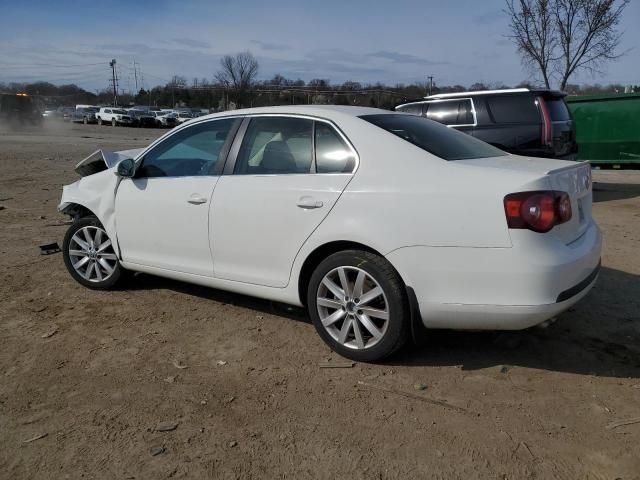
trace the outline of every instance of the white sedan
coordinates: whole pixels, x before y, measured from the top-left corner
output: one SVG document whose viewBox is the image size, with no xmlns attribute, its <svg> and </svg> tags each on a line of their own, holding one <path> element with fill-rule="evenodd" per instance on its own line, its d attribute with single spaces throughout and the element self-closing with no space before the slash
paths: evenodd
<svg viewBox="0 0 640 480">
<path fill-rule="evenodd" d="M 144 149 L 112 153 L 99 151 L 77 165 L 81 180 L 64 187 L 60 210 L 75 219 L 64 239 L 64 261 L 71 275 L 84 286 L 96 289 L 112 288 L 126 271 L 139 271 L 306 307 L 319 335 L 336 352 L 359 361 L 377 361 L 399 349 L 417 327 L 468 329 L 524 329 L 554 317 L 584 297 L 595 283 L 600 264 L 601 234 L 591 215 L 592 196 L 589 164 L 511 155 L 438 123 L 412 115 L 367 108 L 327 106 L 285 106 L 232 111 L 200 117 L 171 131 Z"/>
</svg>

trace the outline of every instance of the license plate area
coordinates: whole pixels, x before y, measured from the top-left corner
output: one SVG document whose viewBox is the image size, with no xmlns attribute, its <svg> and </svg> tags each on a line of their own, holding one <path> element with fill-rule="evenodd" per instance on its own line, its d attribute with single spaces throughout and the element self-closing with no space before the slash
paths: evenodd
<svg viewBox="0 0 640 480">
<path fill-rule="evenodd" d="M 578 215 L 579 221 L 580 223 L 584 223 L 585 219 L 584 210 L 583 206 L 582 199 L 578 199 L 577 201 L 578 211 Z"/>
</svg>

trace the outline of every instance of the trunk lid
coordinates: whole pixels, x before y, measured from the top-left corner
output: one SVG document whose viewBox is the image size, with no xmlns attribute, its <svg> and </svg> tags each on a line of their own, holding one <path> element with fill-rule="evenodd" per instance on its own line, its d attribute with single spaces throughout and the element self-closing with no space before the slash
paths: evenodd
<svg viewBox="0 0 640 480">
<path fill-rule="evenodd" d="M 530 174 L 531 180 L 521 184 L 514 184 L 508 193 L 516 193 L 521 191 L 550 190 L 567 193 L 571 198 L 572 215 L 569 221 L 556 226 L 550 231 L 543 234 L 531 233 L 535 235 L 554 235 L 566 244 L 573 242 L 585 232 L 592 220 L 592 199 L 591 166 L 587 163 L 510 155 L 506 156 L 467 160 L 456 162 L 487 168 L 491 168 L 508 173 L 517 173 Z"/>
</svg>

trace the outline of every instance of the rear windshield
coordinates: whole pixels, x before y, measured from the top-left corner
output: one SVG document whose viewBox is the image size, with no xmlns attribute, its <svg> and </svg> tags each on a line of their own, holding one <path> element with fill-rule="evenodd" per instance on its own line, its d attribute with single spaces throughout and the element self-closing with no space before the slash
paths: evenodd
<svg viewBox="0 0 640 480">
<path fill-rule="evenodd" d="M 448 161 L 501 156 L 507 155 L 506 153 L 490 145 L 463 133 L 422 117 L 403 114 L 378 114 L 376 115 L 366 115 L 361 118 L 385 130 L 430 153 Z"/>
<path fill-rule="evenodd" d="M 545 102 L 548 108 L 552 121 L 565 121 L 570 120 L 570 115 L 566 103 L 561 99 L 558 98 L 554 99 L 545 99 Z"/>
</svg>

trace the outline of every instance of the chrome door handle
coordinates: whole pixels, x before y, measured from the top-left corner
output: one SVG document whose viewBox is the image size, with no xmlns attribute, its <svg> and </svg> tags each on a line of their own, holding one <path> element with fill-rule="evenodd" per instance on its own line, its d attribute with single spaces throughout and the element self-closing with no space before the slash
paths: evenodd
<svg viewBox="0 0 640 480">
<path fill-rule="evenodd" d="M 206 203 L 207 199 L 197 194 L 192 194 L 188 200 L 187 199 L 188 203 L 196 205 Z"/>
<path fill-rule="evenodd" d="M 316 201 L 313 197 L 309 196 L 303 196 L 298 200 L 297 205 L 299 207 L 305 209 L 313 209 L 320 208 L 324 205 L 322 201 Z"/>
</svg>

